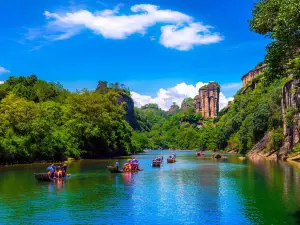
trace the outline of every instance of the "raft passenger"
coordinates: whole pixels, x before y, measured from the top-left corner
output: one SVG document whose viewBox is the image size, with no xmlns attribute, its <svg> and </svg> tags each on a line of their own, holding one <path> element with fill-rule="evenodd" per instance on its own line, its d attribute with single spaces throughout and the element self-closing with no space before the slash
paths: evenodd
<svg viewBox="0 0 300 225">
<path fill-rule="evenodd" d="M 117 160 L 115 165 L 117 169 L 118 171 L 119 169 L 119 164 L 118 160 Z"/>
<path fill-rule="evenodd" d="M 67 165 L 65 164 L 61 167 L 62 169 L 62 177 L 66 177 L 67 175 Z"/>
</svg>

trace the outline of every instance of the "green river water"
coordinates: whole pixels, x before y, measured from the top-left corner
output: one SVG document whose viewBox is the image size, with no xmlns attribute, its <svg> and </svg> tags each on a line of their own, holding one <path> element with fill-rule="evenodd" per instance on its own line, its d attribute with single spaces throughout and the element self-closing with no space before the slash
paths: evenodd
<svg viewBox="0 0 300 225">
<path fill-rule="evenodd" d="M 65 182 L 40 182 L 34 179 L 33 172 L 46 172 L 47 165 L 43 164 L 23 165 L 0 167 L 0 224 L 300 224 L 300 170 L 297 165 L 281 162 L 240 160 L 236 155 L 229 155 L 228 159 L 219 161 L 211 159 L 211 155 L 207 153 L 204 158 L 196 158 L 195 152 L 181 151 L 176 151 L 178 160 L 177 164 L 167 164 L 166 159 L 170 151 L 162 151 L 165 158 L 165 162 L 162 168 L 151 168 L 151 159 L 161 151 L 151 151 L 136 156 L 144 171 L 132 174 L 112 174 L 106 169 L 106 165 L 113 165 L 116 160 L 82 160 L 73 162 L 69 164 L 68 172 L 72 174 Z M 121 165 L 126 159 L 120 159 Z"/>
</svg>

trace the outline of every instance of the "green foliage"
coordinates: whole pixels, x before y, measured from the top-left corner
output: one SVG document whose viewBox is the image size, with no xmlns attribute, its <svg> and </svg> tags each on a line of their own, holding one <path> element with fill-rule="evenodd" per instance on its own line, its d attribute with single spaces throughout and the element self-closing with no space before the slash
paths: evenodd
<svg viewBox="0 0 300 225">
<path fill-rule="evenodd" d="M 300 31 L 299 33 L 300 15 L 299 11 L 300 5 L 300 0 L 261 0 L 256 3 L 252 13 L 253 17 L 250 23 L 251 30 L 269 37 L 274 40 L 267 48 L 266 61 L 268 64 L 268 72 L 266 76 L 267 81 L 270 82 L 284 75 L 284 65 L 286 65 L 290 59 L 294 57 L 300 46 Z"/>
<path fill-rule="evenodd" d="M 134 139 L 135 146 L 142 146 L 139 150 L 142 148 L 159 149 L 166 149 L 170 148 L 175 149 L 191 149 L 216 150 L 217 148 L 214 137 L 217 136 L 214 132 L 214 128 L 211 121 L 203 121 L 201 113 L 195 113 L 192 107 L 187 109 L 187 110 L 176 113 L 171 116 L 159 109 L 157 105 L 152 104 L 142 107 L 141 109 L 137 109 L 139 121 L 140 125 L 149 123 L 150 131 L 137 133 Z M 146 143 L 145 135 L 149 139 Z"/>
<path fill-rule="evenodd" d="M 286 126 L 287 128 L 291 128 L 293 126 L 294 122 L 294 118 L 295 114 L 297 111 L 298 110 L 294 107 L 291 107 L 287 109 L 286 112 L 285 118 L 286 120 Z"/>
<path fill-rule="evenodd" d="M 212 84 L 216 85 L 218 89 L 220 89 L 220 85 L 216 82 L 210 82 L 206 85 L 202 86 L 202 88 L 206 88 L 211 84 Z"/>
<path fill-rule="evenodd" d="M 196 149 L 218 151 L 226 150 L 231 151 L 237 151 L 242 154 L 246 154 L 259 140 L 261 140 L 268 131 L 275 130 L 273 143 L 280 146 L 280 128 L 283 124 L 281 110 L 281 90 L 287 79 L 276 80 L 269 84 L 266 84 L 263 79 L 258 79 L 254 89 L 249 88 L 237 93 L 233 102 L 229 106 L 222 110 L 219 117 L 213 120 L 203 120 L 201 114 L 196 114 L 192 107 L 185 111 L 178 112 L 170 117 L 158 117 L 162 112 L 158 109 L 157 105 L 146 106 L 139 111 L 143 118 L 147 118 L 147 121 L 151 121 L 148 132 L 142 134 L 144 138 L 146 135 L 149 140 L 147 148 L 160 149 L 166 148 L 185 149 Z M 141 142 L 140 146 L 145 146 Z M 144 144 L 144 139 L 141 138 Z"/>
<path fill-rule="evenodd" d="M 140 127 L 141 127 L 142 131 L 150 131 L 153 125 L 157 124 L 161 126 L 170 116 L 168 113 L 160 109 L 157 104 L 148 104 L 140 108 L 135 108 L 135 116 L 138 122 Z"/>
<path fill-rule="evenodd" d="M 181 106 L 181 110 L 192 108 L 193 109 L 194 100 L 191 98 L 185 98 L 182 102 Z"/>
<path fill-rule="evenodd" d="M 267 88 L 263 80 L 259 80 L 255 89 L 248 89 L 243 92 L 236 94 L 234 101 L 221 115 L 216 125 L 215 132 L 215 143 L 217 143 L 217 150 L 221 150 L 226 149 L 230 151 L 237 151 L 243 154 L 247 153 L 266 133 L 268 130 L 272 130 L 282 126 L 281 103 L 280 95 L 281 93 L 281 89 L 284 83 L 284 80 L 277 80 L 267 86 Z"/>
<path fill-rule="evenodd" d="M 194 113 L 194 109 L 192 108 L 188 108 L 186 111 L 182 112 L 179 114 L 179 118 L 180 122 L 187 122 L 191 124 L 195 124 L 199 122 L 198 121 L 202 119 L 202 117 L 201 113 Z"/>
<path fill-rule="evenodd" d="M 293 147 L 292 151 L 293 153 L 297 153 L 300 152 L 300 143 L 298 143 Z"/>
<path fill-rule="evenodd" d="M 300 79 L 300 54 L 298 53 L 287 65 L 288 68 L 287 73 L 288 74 L 293 74 L 293 75 L 296 79 Z"/>
<path fill-rule="evenodd" d="M 149 148 L 150 144 L 149 140 L 146 133 L 144 132 L 139 132 L 141 133 L 134 131 L 132 137 L 132 145 L 134 152 L 139 152 L 147 148 Z"/>
<path fill-rule="evenodd" d="M 279 151 L 282 146 L 284 142 L 284 138 L 283 129 L 281 128 L 277 128 L 279 129 L 274 130 L 272 135 L 271 137 L 271 141 L 270 146 L 271 150 Z"/>
<path fill-rule="evenodd" d="M 41 102 L 49 100 L 59 101 L 63 101 L 69 93 L 58 83 L 48 83 L 42 80 L 38 80 L 35 74 L 27 77 L 19 76 L 21 77 L 10 77 L 4 84 L 0 85 L 0 99 L 3 99 L 7 94 L 12 93 L 18 96 L 34 102 Z"/>
<path fill-rule="evenodd" d="M 180 111 L 180 108 L 174 101 L 169 110 L 170 115 L 171 114 L 172 114 L 176 113 Z"/>
<path fill-rule="evenodd" d="M 97 92 L 103 94 L 105 94 L 111 91 L 121 94 L 126 94 L 124 95 L 130 96 L 130 89 L 126 86 L 117 82 L 113 83 L 109 83 L 106 81 L 98 81 L 98 85 L 96 91 Z"/>
<path fill-rule="evenodd" d="M 130 153 L 132 129 L 124 119 L 125 113 L 123 105 L 116 104 L 119 96 L 117 92 L 112 91 L 102 94 L 94 92 L 85 91 L 74 93 L 70 93 L 57 84 L 49 83 L 39 80 L 34 76 L 28 77 L 10 77 L 4 84 L 0 85 L 1 94 L 0 111 L 0 163 L 19 162 L 29 162 L 39 160 L 64 160 L 68 157 L 100 157 L 126 154 Z"/>
</svg>

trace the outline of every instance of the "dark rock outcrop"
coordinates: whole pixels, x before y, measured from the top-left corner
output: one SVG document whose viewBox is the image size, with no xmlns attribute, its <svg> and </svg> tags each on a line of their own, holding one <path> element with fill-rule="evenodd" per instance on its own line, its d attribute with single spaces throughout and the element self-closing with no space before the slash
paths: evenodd
<svg viewBox="0 0 300 225">
<path fill-rule="evenodd" d="M 122 93 L 120 93 L 120 96 L 118 100 L 118 104 L 123 104 L 121 103 L 125 102 L 125 109 L 126 113 L 125 120 L 130 124 L 133 129 L 139 129 L 139 125 L 136 119 L 134 111 L 134 102 L 131 97 L 126 94 Z"/>
<path fill-rule="evenodd" d="M 99 81 L 97 86 L 96 91 L 100 93 L 106 93 L 113 89 L 114 90 L 118 92 L 120 96 L 117 101 L 117 104 L 121 104 L 125 102 L 124 108 L 126 113 L 125 118 L 125 119 L 130 125 L 133 129 L 138 130 L 140 129 L 140 127 L 135 116 L 134 109 L 134 102 L 130 96 L 130 92 L 126 90 L 125 89 L 124 85 L 122 85 L 114 84 L 114 87 L 108 87 L 108 83 L 105 81 Z"/>
<path fill-rule="evenodd" d="M 222 155 L 221 153 L 216 153 L 212 155 L 212 158 L 215 159 L 226 159 L 227 157 Z"/>
<path fill-rule="evenodd" d="M 178 105 L 175 104 L 177 103 L 173 103 L 173 106 L 172 104 L 168 112 L 171 114 L 174 114 L 180 111 L 180 109 Z"/>
</svg>

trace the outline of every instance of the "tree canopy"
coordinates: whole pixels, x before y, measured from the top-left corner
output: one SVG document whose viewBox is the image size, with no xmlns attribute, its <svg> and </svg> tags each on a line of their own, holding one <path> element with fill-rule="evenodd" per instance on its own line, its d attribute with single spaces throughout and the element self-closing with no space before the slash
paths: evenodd
<svg viewBox="0 0 300 225">
<path fill-rule="evenodd" d="M 85 90 L 71 94 L 60 85 L 39 80 L 35 75 L 27 77 L 10 77 L 4 84 L 0 85 L 1 100 L 0 105 L 0 162 L 4 163 L 17 162 L 29 162 L 39 160 L 64 160 L 68 157 L 104 157 L 129 154 L 132 147 L 131 141 L 132 129 L 125 120 L 125 112 L 123 104 L 117 104 L 119 93 L 112 89 L 106 93 L 93 92 Z"/>
<path fill-rule="evenodd" d="M 266 58 L 265 60 L 268 64 L 269 73 L 266 74 L 267 81 L 271 81 L 277 78 L 284 76 L 285 68 L 286 64 L 292 59 L 294 58 L 296 53 L 299 52 L 300 44 L 300 0 L 261 0 L 256 3 L 252 12 L 253 18 L 249 21 L 251 30 L 271 38 L 272 42 L 268 45 L 267 50 Z"/>
</svg>

